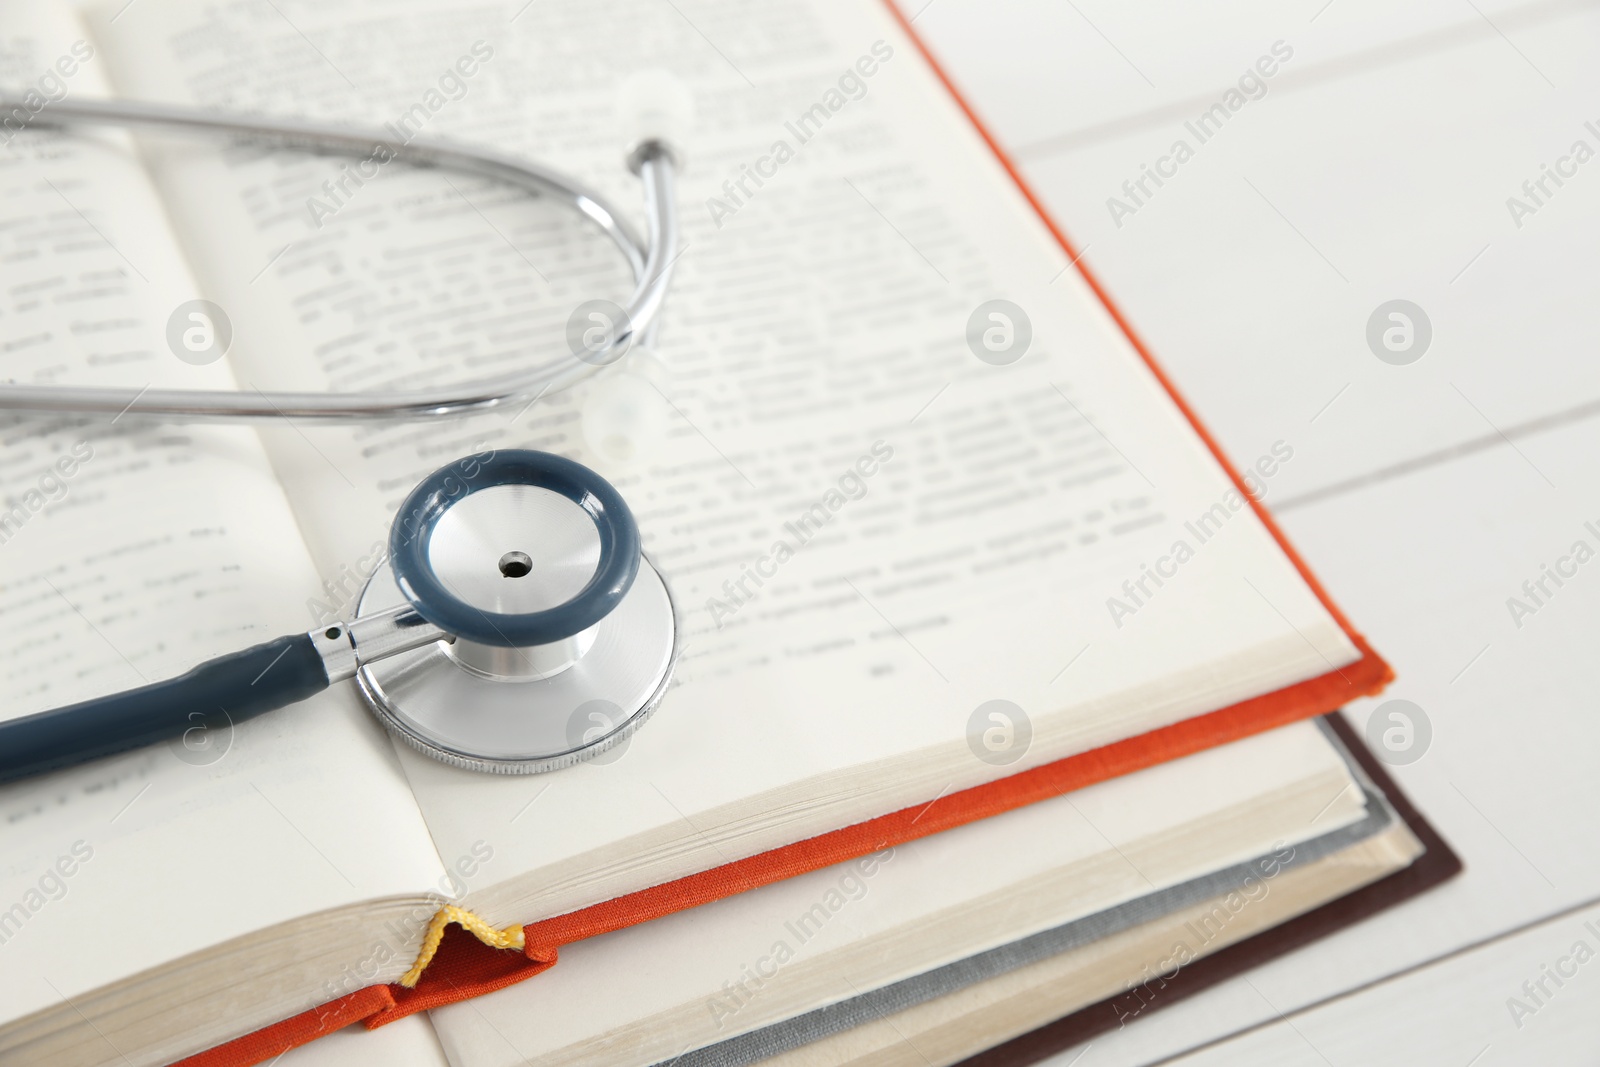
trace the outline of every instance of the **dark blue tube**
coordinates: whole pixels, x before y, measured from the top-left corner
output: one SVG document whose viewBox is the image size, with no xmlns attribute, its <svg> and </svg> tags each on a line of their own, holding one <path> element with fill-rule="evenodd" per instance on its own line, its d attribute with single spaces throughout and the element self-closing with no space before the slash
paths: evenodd
<svg viewBox="0 0 1600 1067">
<path fill-rule="evenodd" d="M 234 723 L 309 697 L 330 685 L 322 661 L 309 635 L 299 634 L 280 638 L 205 662 L 177 678 L 0 723 L 0 782 L 31 776 L 184 735 L 203 717 L 222 715 Z"/>
</svg>

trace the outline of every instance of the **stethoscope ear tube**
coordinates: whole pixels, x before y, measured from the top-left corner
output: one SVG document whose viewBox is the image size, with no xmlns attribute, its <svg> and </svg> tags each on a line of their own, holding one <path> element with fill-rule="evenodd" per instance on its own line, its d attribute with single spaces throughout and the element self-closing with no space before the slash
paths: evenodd
<svg viewBox="0 0 1600 1067">
<path fill-rule="evenodd" d="M 330 685 L 322 654 L 309 634 L 294 634 L 212 659 L 173 679 L 0 723 L 0 782 L 31 776 L 182 736 L 210 716 L 222 715 L 232 724 L 304 699 Z"/>
</svg>

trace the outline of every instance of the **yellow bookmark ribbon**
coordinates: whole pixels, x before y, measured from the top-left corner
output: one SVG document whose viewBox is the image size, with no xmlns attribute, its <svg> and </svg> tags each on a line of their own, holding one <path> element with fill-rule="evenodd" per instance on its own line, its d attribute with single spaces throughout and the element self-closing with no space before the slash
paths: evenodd
<svg viewBox="0 0 1600 1067">
<path fill-rule="evenodd" d="M 523 928 L 520 924 L 497 930 L 474 913 L 453 905 L 447 905 L 439 910 L 431 921 L 414 965 L 398 980 L 405 988 L 414 988 L 437 951 L 448 925 L 456 923 L 471 933 L 484 944 L 497 949 L 523 949 L 525 944 Z"/>
</svg>

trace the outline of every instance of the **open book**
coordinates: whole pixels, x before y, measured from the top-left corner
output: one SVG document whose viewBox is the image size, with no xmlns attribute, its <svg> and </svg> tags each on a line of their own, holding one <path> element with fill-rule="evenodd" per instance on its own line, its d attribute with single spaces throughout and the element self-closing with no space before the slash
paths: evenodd
<svg viewBox="0 0 1600 1067">
<path fill-rule="evenodd" d="M 127 419 L 7 420 L 0 527 L 0 618 L 6 716 L 27 713 L 175 674 L 202 658 L 346 612 L 378 559 L 393 508 L 421 475 L 464 454 L 513 445 L 562 452 L 596 466 L 624 491 L 686 617 L 679 680 L 650 724 L 617 756 L 533 779 L 472 775 L 393 747 L 347 687 L 203 738 L 0 788 L 0 1052 L 40 1063 L 160 1062 L 335 1001 L 397 1015 L 462 995 L 462 987 L 400 989 L 441 903 L 461 905 L 497 931 L 528 923 L 527 966 L 548 966 L 560 943 L 822 866 L 1326 710 L 1384 684 L 1388 670 L 1341 620 L 1250 499 L 1294 453 L 1289 441 L 1233 477 L 887 9 L 873 0 L 797 0 L 743 7 L 565 0 L 466 9 L 437 0 L 121 3 L 81 19 L 61 0 L 4 0 L 0 80 L 39 104 L 0 130 L 0 373 L 19 381 L 271 389 L 389 388 L 480 374 L 548 350 L 579 301 L 625 292 L 624 266 L 574 218 L 478 179 L 322 157 L 39 128 L 60 95 L 111 95 L 336 119 L 501 145 L 584 176 L 622 205 L 638 199 L 609 120 L 616 83 L 638 66 L 667 65 L 693 88 L 700 117 L 681 191 L 685 236 L 661 347 L 665 441 L 629 468 L 589 454 L 568 393 L 504 416 L 361 428 L 164 426 Z M 186 303 L 204 297 L 226 309 L 233 335 L 225 357 L 199 365 L 175 355 Z M 1009 300 L 1012 335 L 993 359 L 991 300 Z"/>
</svg>

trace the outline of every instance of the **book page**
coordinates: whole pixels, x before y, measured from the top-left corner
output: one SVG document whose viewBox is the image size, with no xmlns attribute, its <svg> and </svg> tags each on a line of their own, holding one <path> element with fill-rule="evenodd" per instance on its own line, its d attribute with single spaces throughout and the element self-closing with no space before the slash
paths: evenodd
<svg viewBox="0 0 1600 1067">
<path fill-rule="evenodd" d="M 685 617 L 679 684 L 619 759 L 536 780 L 476 776 L 401 753 L 441 849 L 492 832 L 514 868 L 537 873 L 538 899 L 480 897 L 495 921 L 531 920 L 783 843 L 808 831 L 892 810 L 1335 670 L 1358 656 L 887 15 L 873 0 L 783 0 L 757 5 L 568 0 L 461 8 L 426 1 L 138 5 L 98 30 L 126 95 L 348 121 L 511 149 L 579 175 L 637 217 L 638 183 L 623 169 L 612 105 L 620 79 L 640 67 L 666 65 L 693 89 L 698 119 L 682 184 L 683 239 L 659 352 L 670 372 L 659 414 L 665 438 L 632 467 L 605 463 L 583 443 L 580 393 L 543 397 L 523 410 L 434 424 L 268 429 L 267 444 L 322 574 L 351 576 L 328 609 L 347 608 L 402 496 L 428 471 L 471 451 L 516 446 L 558 451 L 595 465 L 625 492 Z M 563 351 L 565 322 L 584 299 L 625 297 L 628 282 L 612 248 L 555 207 L 489 182 L 376 162 L 184 144 L 152 150 L 152 167 L 195 260 L 242 328 L 236 366 L 258 388 L 380 389 L 444 382 L 530 365 Z M 1032 737 L 1019 761 L 1002 767 L 973 756 L 966 739 L 979 706 L 999 698 L 1025 711 Z M 984 339 L 992 299 L 1023 309 L 1028 345 L 996 354 Z M 1289 441 L 1274 456 L 1241 457 L 1261 481 L 1294 456 Z"/>
<path fill-rule="evenodd" d="M 388 744 L 348 691 L 246 722 L 206 721 L 182 739 L 0 788 L 0 1015 L 9 1020 L 71 1000 L 91 989 L 258 928 L 371 897 L 427 892 L 443 872 Z M 205 658 L 310 626 L 296 592 L 318 585 L 290 512 L 253 430 L 147 424 L 132 418 L 30 418 L 0 417 L 0 671 L 7 719 L 173 676 Z M 100 132 L 68 137 L 31 128 L 33 119 L 12 114 L 0 134 L 0 376 L 19 382 L 218 387 L 234 384 L 226 361 L 190 364 L 168 347 L 168 315 L 202 296 L 180 255 L 153 190 L 124 136 Z M 0 1 L 0 87 L 42 103 L 107 93 L 103 56 L 74 16 L 43 3 Z"/>
</svg>

